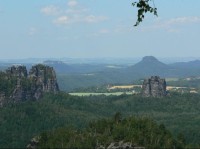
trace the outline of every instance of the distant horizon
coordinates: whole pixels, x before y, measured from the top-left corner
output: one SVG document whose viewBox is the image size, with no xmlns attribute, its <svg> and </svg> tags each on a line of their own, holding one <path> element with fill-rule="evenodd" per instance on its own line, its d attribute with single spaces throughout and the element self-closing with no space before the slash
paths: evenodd
<svg viewBox="0 0 200 149">
<path fill-rule="evenodd" d="M 153 55 L 147 55 L 145 56 L 139 57 L 62 57 L 58 58 L 54 57 L 38 57 L 26 58 L 4 59 L 0 59 L 0 63 L 42 63 L 45 61 L 59 61 L 67 63 L 96 63 L 101 64 L 105 63 L 116 64 L 134 64 L 140 61 L 145 57 L 147 56 L 151 56 Z M 179 62 L 188 62 L 198 60 L 200 60 L 200 57 L 189 57 L 191 56 L 185 57 L 159 57 L 153 56 L 160 61 L 167 64 Z"/>
<path fill-rule="evenodd" d="M 108 58 L 117 59 L 124 59 L 129 58 L 127 59 L 134 58 L 139 58 L 143 59 L 141 58 L 148 56 L 152 56 L 158 59 L 159 58 L 200 58 L 200 56 L 158 56 L 150 55 L 147 55 L 143 56 L 138 56 L 130 57 L 132 56 L 127 57 L 129 56 L 125 57 L 119 57 L 121 56 L 117 57 L 107 56 L 102 57 L 104 56 L 100 57 L 29 57 L 13 58 L 0 58 L 0 60 L 14 60 L 29 59 L 104 59 Z"/>
</svg>

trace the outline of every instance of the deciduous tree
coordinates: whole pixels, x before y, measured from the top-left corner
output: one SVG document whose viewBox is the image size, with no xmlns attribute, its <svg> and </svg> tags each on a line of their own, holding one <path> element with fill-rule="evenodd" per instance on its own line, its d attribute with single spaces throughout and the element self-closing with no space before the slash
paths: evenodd
<svg viewBox="0 0 200 149">
<path fill-rule="evenodd" d="M 133 26 L 137 26 L 141 23 L 139 22 L 142 22 L 145 16 L 145 13 L 152 13 L 157 16 L 157 8 L 155 7 L 154 0 L 140 0 L 136 2 L 134 2 L 131 4 L 135 7 L 137 7 L 138 11 L 137 16 L 137 20 L 135 25 Z"/>
</svg>

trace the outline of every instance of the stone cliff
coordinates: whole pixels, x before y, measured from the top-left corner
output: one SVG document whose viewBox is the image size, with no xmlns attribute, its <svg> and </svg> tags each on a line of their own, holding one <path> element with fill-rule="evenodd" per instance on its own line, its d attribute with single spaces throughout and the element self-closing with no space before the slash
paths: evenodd
<svg viewBox="0 0 200 149">
<path fill-rule="evenodd" d="M 29 99 L 37 99 L 41 98 L 42 94 L 47 92 L 51 92 L 55 93 L 59 91 L 59 88 L 57 83 L 56 76 L 55 72 L 53 68 L 45 65 L 38 64 L 38 65 L 33 66 L 28 73 L 26 67 L 24 66 L 13 66 L 9 68 L 4 72 L 0 72 L 0 107 L 5 99 L 12 99 L 14 102 L 21 101 Z"/>
<path fill-rule="evenodd" d="M 160 77 L 158 76 L 151 76 L 153 77 L 144 80 L 142 87 L 142 96 L 147 97 L 161 97 L 166 96 L 166 83 L 165 79 L 160 79 Z"/>
<path fill-rule="evenodd" d="M 42 94 L 42 93 L 47 92 L 51 92 L 56 93 L 59 89 L 56 78 L 56 74 L 53 68 L 48 66 L 46 66 L 39 64 L 40 65 L 33 66 L 30 71 L 28 76 L 32 83 L 31 84 L 31 89 L 33 93 L 33 97 L 37 99 L 39 99 Z"/>
</svg>

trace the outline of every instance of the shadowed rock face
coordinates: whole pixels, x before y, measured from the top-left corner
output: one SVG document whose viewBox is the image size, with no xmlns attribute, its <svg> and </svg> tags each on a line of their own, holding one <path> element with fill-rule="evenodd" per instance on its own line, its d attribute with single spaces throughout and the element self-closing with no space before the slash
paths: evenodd
<svg viewBox="0 0 200 149">
<path fill-rule="evenodd" d="M 8 96 L 8 94 L 5 89 L 4 91 L 0 90 L 0 106 L 6 98 L 11 99 L 16 102 L 19 101 L 30 99 L 38 99 L 46 92 L 51 92 L 55 93 L 59 91 L 59 88 L 57 83 L 56 76 L 54 69 L 51 67 L 39 64 L 32 67 L 28 76 L 27 70 L 25 66 L 13 66 L 9 68 L 4 72 L 1 72 L 1 81 L 10 82 L 12 82 L 10 86 L 12 86 L 7 88 L 12 90 L 11 91 Z"/>
<path fill-rule="evenodd" d="M 160 77 L 158 76 L 151 76 L 153 77 L 144 80 L 142 87 L 142 96 L 147 97 L 162 97 L 166 96 L 166 83 L 165 79 L 160 79 Z"/>
<path fill-rule="evenodd" d="M 29 79 L 31 80 L 32 84 L 32 89 L 34 93 L 33 97 L 34 96 L 37 99 L 39 99 L 43 92 L 51 92 L 55 93 L 60 90 L 59 89 L 56 78 L 56 74 L 53 68 L 48 66 L 46 66 L 39 64 L 40 65 L 33 66 L 30 71 L 29 74 Z"/>
<path fill-rule="evenodd" d="M 6 72 L 9 76 L 13 76 L 21 78 L 22 77 L 27 77 L 27 70 L 25 66 L 13 66 L 9 68 L 6 70 Z"/>
</svg>

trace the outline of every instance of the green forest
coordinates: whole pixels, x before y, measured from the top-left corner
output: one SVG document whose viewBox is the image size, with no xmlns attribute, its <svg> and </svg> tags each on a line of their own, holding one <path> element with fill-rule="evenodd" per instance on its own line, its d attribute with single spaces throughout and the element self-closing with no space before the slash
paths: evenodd
<svg viewBox="0 0 200 149">
<path fill-rule="evenodd" d="M 172 134 L 167 130 L 163 124 L 158 125 L 153 121 L 147 118 L 141 117 L 130 117 L 123 119 L 120 114 L 121 113 L 116 113 L 112 119 L 103 119 L 93 122 L 89 123 L 89 125 L 86 129 L 82 130 L 77 130 L 70 128 L 61 128 L 48 132 L 43 132 L 40 136 L 40 141 L 37 147 L 46 148 L 91 148 L 104 147 L 108 147 L 111 142 L 117 142 L 121 141 L 126 142 L 132 142 L 136 146 L 141 146 L 149 148 L 172 148 L 174 147 L 179 148 L 183 148 L 185 145 L 185 139 L 180 134 L 177 140 L 173 138 Z"/>
<path fill-rule="evenodd" d="M 191 147 L 199 147 L 200 133 L 199 131 L 200 127 L 200 95 L 196 94 L 186 94 L 172 93 L 166 97 L 160 98 L 144 98 L 138 95 L 126 95 L 126 94 L 119 96 L 94 96 L 84 97 L 72 96 L 63 92 L 56 94 L 47 94 L 41 99 L 37 101 L 26 101 L 19 103 L 11 103 L 0 109 L 0 133 L 1 131 L 0 146 L 3 148 L 18 148 L 25 147 L 33 137 L 46 133 L 46 136 L 53 136 L 46 140 L 46 145 L 52 141 L 55 141 L 56 135 L 62 135 L 61 130 L 66 131 L 70 128 L 72 130 L 80 130 L 81 135 L 87 135 L 87 131 L 93 133 L 92 128 L 99 127 L 95 125 L 101 124 L 101 121 L 105 121 L 106 126 L 102 125 L 102 132 L 98 135 L 104 139 L 109 138 L 112 140 L 118 140 L 123 139 L 129 141 L 137 136 L 130 136 L 136 134 L 126 134 L 121 139 L 117 134 L 123 130 L 126 132 L 126 126 L 133 121 L 142 121 L 140 124 L 150 131 L 157 129 L 162 134 L 165 129 L 163 130 L 158 129 L 160 126 L 166 128 L 167 134 L 166 139 L 178 141 L 180 146 Z M 104 130 L 110 129 L 110 127 L 117 127 L 115 123 L 111 119 L 117 112 L 121 113 L 123 119 L 119 126 L 119 132 L 118 132 L 118 128 L 112 130 L 111 136 L 105 136 L 108 134 L 104 134 Z M 136 144 L 147 147 L 155 147 L 156 144 L 145 143 L 137 138 Z M 142 137 L 144 139 L 146 136 L 142 134 L 142 130 L 138 130 L 138 138 Z M 148 127 L 145 125 L 152 125 L 156 127 Z M 49 135 L 54 132 L 59 132 L 54 135 Z M 88 145 L 94 145 L 91 141 Z M 164 146 L 162 143 L 156 145 Z M 182 143 L 180 143 L 180 138 L 182 138 Z M 173 144 L 164 144 L 167 146 Z M 103 143 L 108 144 L 108 142 L 101 142 Z M 95 124 L 91 128 L 91 124 Z M 148 142 L 149 137 L 146 141 Z"/>
</svg>

